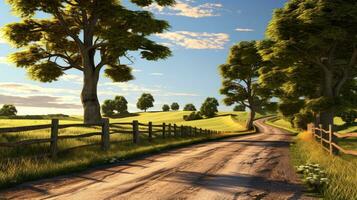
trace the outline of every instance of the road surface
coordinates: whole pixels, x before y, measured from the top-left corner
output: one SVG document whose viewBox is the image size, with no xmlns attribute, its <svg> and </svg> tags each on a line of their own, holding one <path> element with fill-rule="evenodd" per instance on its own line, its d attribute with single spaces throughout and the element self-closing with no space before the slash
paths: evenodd
<svg viewBox="0 0 357 200">
<path fill-rule="evenodd" d="M 11 199 L 67 199 L 80 200 L 103 199 L 136 199 L 140 200 L 183 199 L 200 199 L 204 200 L 217 199 L 309 199 L 303 196 L 302 187 L 299 183 L 296 175 L 289 161 L 289 147 L 291 136 L 287 133 L 276 128 L 265 125 L 261 119 L 255 122 L 261 133 L 247 136 L 234 137 L 217 141 L 200 144 L 164 152 L 159 154 L 148 156 L 135 160 L 127 161 L 115 166 L 107 167 L 73 175 L 54 178 L 24 184 L 17 187 L 0 193 L 0 198 Z"/>
</svg>

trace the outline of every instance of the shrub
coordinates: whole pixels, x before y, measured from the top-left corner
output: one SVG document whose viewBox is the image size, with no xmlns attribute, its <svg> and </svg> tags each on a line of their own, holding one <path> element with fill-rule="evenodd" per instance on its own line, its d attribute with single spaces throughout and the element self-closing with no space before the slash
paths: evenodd
<svg viewBox="0 0 357 200">
<path fill-rule="evenodd" d="M 184 115 L 183 118 L 185 121 L 189 121 L 202 119 L 203 118 L 200 112 L 192 112 L 188 115 Z"/>
<path fill-rule="evenodd" d="M 321 192 L 325 186 L 329 184 L 329 179 L 328 179 L 325 171 L 321 169 L 320 164 L 308 163 L 305 165 L 301 165 L 297 167 L 297 172 L 300 174 L 302 174 L 304 183 L 308 186 L 310 190 L 314 191 Z"/>
</svg>

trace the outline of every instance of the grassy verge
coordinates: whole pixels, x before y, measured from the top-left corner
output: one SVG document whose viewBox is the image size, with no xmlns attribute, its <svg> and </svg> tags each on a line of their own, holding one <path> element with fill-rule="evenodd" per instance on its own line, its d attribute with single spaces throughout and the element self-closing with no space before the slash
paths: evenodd
<svg viewBox="0 0 357 200">
<path fill-rule="evenodd" d="M 142 142 L 138 145 L 133 144 L 131 141 L 124 140 L 111 144 L 110 150 L 106 152 L 101 151 L 99 146 L 86 147 L 74 150 L 69 153 L 62 153 L 55 161 L 48 158 L 40 158 L 20 157 L 17 159 L 4 159 L 0 160 L 0 188 L 4 188 L 16 185 L 23 182 L 33 180 L 67 174 L 84 170 L 95 166 L 108 164 L 108 160 L 112 158 L 116 158 L 119 160 L 123 160 L 140 155 L 157 152 L 167 149 L 213 140 L 240 135 L 250 134 L 254 132 L 241 132 L 237 133 L 223 134 L 208 137 L 206 136 L 200 136 L 193 138 L 175 138 L 173 137 L 164 139 L 157 137 L 154 141 L 150 143 L 143 138 Z M 18 152 L 8 152 L 6 155 L 12 157 L 16 154 L 23 155 L 25 150 L 18 150 Z M 40 151 L 48 147 L 37 147 L 38 149 L 27 149 L 26 152 L 32 152 L 32 153 Z M 62 144 L 63 147 L 69 144 Z M 77 141 L 75 142 L 79 143 L 82 141 Z"/>
<path fill-rule="evenodd" d="M 297 136 L 295 140 L 295 144 L 291 146 L 292 163 L 296 166 L 300 165 L 304 165 L 307 163 L 318 163 L 326 172 L 327 176 L 330 181 L 328 185 L 322 188 L 321 192 L 324 199 L 333 200 L 346 200 L 357 199 L 357 172 L 356 168 L 357 164 L 357 158 L 355 157 L 343 155 L 337 156 L 331 156 L 326 152 L 315 142 L 310 133 L 306 132 L 302 132 Z"/>
<path fill-rule="evenodd" d="M 297 135 L 299 131 L 293 128 L 290 123 L 284 120 L 279 118 L 280 117 L 274 117 L 276 118 L 272 118 L 266 121 L 265 123 L 272 126 L 286 130 L 296 135 Z"/>
<path fill-rule="evenodd" d="M 334 200 L 344 200 L 357 199 L 357 172 L 356 168 L 357 164 L 357 158 L 355 157 L 345 155 L 331 156 L 319 146 L 318 142 L 315 142 L 311 134 L 307 132 L 302 132 L 294 138 L 295 143 L 291 147 L 291 152 L 292 162 L 294 166 L 306 165 L 308 163 L 318 163 L 326 173 L 330 183 L 319 190 L 323 199 Z M 276 118 L 267 122 L 267 124 L 296 133 L 297 131 L 292 128 L 289 123 L 279 118 Z M 353 144 L 350 140 L 339 141 L 339 144 L 345 147 L 355 147 L 356 143 Z"/>
</svg>

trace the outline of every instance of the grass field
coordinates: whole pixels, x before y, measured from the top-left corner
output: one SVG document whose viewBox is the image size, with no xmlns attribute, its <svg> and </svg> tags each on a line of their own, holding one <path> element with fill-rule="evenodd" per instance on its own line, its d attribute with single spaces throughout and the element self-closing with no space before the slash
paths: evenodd
<svg viewBox="0 0 357 200">
<path fill-rule="evenodd" d="M 24 148 L 1 148 L 0 153 L 0 187 L 6 187 L 26 181 L 68 173 L 85 169 L 91 166 L 106 163 L 108 159 L 115 157 L 122 159 L 139 154 L 151 152 L 174 146 L 188 144 L 213 138 L 205 136 L 199 136 L 195 138 L 171 138 L 163 140 L 160 135 L 154 135 L 154 142 L 149 143 L 146 134 L 141 135 L 141 142 L 138 146 L 131 142 L 132 138 L 132 134 L 113 134 L 110 139 L 111 143 L 111 149 L 107 152 L 102 152 L 99 145 L 80 148 L 75 147 L 91 144 L 99 144 L 101 139 L 99 135 L 88 138 L 61 140 L 58 143 L 58 147 L 61 152 L 56 160 L 40 157 L 32 157 L 49 151 L 49 144 L 38 145 L 34 145 Z M 190 112 L 152 112 L 150 113 L 141 113 L 137 116 L 113 119 L 109 120 L 112 122 L 130 122 L 134 120 L 144 123 L 151 121 L 155 124 L 168 123 L 175 123 L 179 125 L 195 126 L 199 128 L 223 131 L 243 131 L 247 114 L 243 112 L 227 113 L 221 113 L 215 118 L 186 122 L 182 120 L 182 116 Z M 0 135 L 0 142 L 13 142 L 26 139 L 49 138 L 50 129 L 43 130 L 3 134 Z M 23 119 L 19 120 L 9 119 L 0 119 L 0 127 L 9 127 L 33 125 L 44 124 L 49 124 L 51 120 L 33 120 Z M 59 135 L 74 135 L 92 132 L 100 132 L 100 127 L 95 127 L 91 128 L 70 128 L 60 129 Z M 81 123 L 80 118 L 75 119 L 71 118 L 71 120 L 60 120 L 60 124 L 77 123 Z M 228 136 L 231 134 L 224 134 L 214 137 L 223 137 Z M 63 151 L 71 147 L 72 151 Z M 247 132 L 234 133 L 237 134 L 243 134 Z"/>
<path fill-rule="evenodd" d="M 357 172 L 356 168 L 357 164 L 357 158 L 355 157 L 345 155 L 337 156 L 331 156 L 325 151 L 315 142 L 310 133 L 302 132 L 297 137 L 295 140 L 295 144 L 291 147 L 292 159 L 295 166 L 301 165 L 305 165 L 307 163 L 319 163 L 326 172 L 330 182 L 327 187 L 323 188 L 322 193 L 323 199 L 332 200 L 346 200 L 357 199 Z"/>
<path fill-rule="evenodd" d="M 266 123 L 286 130 L 287 130 L 296 134 L 300 131 L 292 127 L 290 123 L 284 119 L 276 118 L 277 119 L 270 120 Z M 339 131 L 336 132 L 343 134 L 344 133 L 346 133 L 357 132 L 357 126 L 355 125 L 349 126 L 345 126 L 345 123 L 341 118 L 337 117 L 334 120 L 335 125 L 338 127 Z M 357 150 L 357 138 L 347 138 L 345 139 L 338 139 L 338 144 L 344 148 L 349 149 Z"/>
<path fill-rule="evenodd" d="M 291 123 L 283 119 L 278 118 L 274 118 L 265 122 L 267 123 L 267 124 L 287 130 L 292 133 L 297 134 L 299 131 L 291 126 Z"/>
<path fill-rule="evenodd" d="M 336 199 L 343 200 L 357 199 L 357 177 L 357 172 L 356 168 L 357 164 L 357 158 L 355 157 L 342 154 L 338 156 L 331 156 L 319 146 L 319 144 L 315 142 L 310 133 L 302 132 L 295 138 L 295 144 L 291 147 L 292 161 L 295 166 L 304 165 L 308 163 L 319 163 L 325 170 L 330 180 L 329 185 L 322 190 L 323 199 L 334 200 Z M 291 126 L 290 123 L 282 119 L 276 119 L 266 123 L 294 132 L 299 132 Z M 357 139 L 342 139 L 338 141 L 339 145 L 347 149 L 357 149 Z M 353 127 L 346 127 L 338 132 L 345 133 L 356 131 L 356 127 L 352 126 Z M 344 122 L 339 118 L 335 118 L 335 124 L 338 126 L 343 126 Z"/>
</svg>

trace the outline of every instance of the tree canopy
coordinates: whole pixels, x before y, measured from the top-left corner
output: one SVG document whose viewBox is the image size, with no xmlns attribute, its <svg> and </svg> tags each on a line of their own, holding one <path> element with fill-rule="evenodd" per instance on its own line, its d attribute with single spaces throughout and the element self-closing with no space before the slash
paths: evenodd
<svg viewBox="0 0 357 200">
<path fill-rule="evenodd" d="M 0 110 L 0 116 L 16 116 L 17 112 L 17 110 L 15 106 L 10 104 L 4 104 L 2 108 Z"/>
<path fill-rule="evenodd" d="M 186 104 L 183 110 L 186 111 L 196 111 L 196 107 L 191 103 L 190 104 Z"/>
<path fill-rule="evenodd" d="M 217 108 L 219 105 L 218 100 L 213 97 L 207 97 L 203 104 L 202 105 L 200 109 L 200 114 L 201 114 L 209 118 L 214 117 L 217 112 L 218 112 L 218 108 Z"/>
<path fill-rule="evenodd" d="M 243 41 L 231 47 L 229 55 L 226 63 L 219 66 L 220 73 L 223 80 L 222 87 L 219 92 L 225 96 L 223 102 L 228 105 L 238 104 L 242 109 L 246 107 L 250 109 L 250 116 L 247 122 L 246 128 L 249 129 L 253 128 L 253 121 L 255 117 L 255 113 L 265 104 L 269 104 L 268 98 L 269 96 L 267 90 L 263 90 L 258 83 L 259 71 L 264 65 L 268 65 L 270 62 L 264 62 L 258 52 L 255 41 Z"/>
<path fill-rule="evenodd" d="M 165 103 L 162 107 L 162 109 L 165 113 L 166 112 L 170 110 L 170 106 L 166 104 Z"/>
<path fill-rule="evenodd" d="M 154 106 L 153 104 L 154 102 L 154 98 L 151 94 L 147 93 L 143 93 L 139 99 L 138 98 L 137 107 L 138 109 L 143 110 L 146 112 L 148 108 L 150 108 Z"/>
<path fill-rule="evenodd" d="M 39 0 L 34 1 L 22 0 L 7 0 L 15 13 L 20 17 L 22 21 L 6 25 L 3 31 L 6 38 L 16 47 L 21 49 L 10 56 L 11 60 L 19 67 L 26 69 L 31 79 L 46 82 L 55 81 L 68 70 L 72 69 L 82 71 L 85 79 L 81 98 L 84 109 L 84 119 L 86 123 L 97 122 L 101 120 L 99 103 L 97 96 L 97 84 L 101 69 L 105 68 L 104 74 L 115 82 L 125 82 L 133 79 L 131 69 L 126 63 L 132 60 L 128 52 L 139 51 L 143 59 L 150 60 L 156 60 L 168 57 L 171 53 L 169 49 L 149 39 L 150 34 L 161 33 L 169 28 L 169 24 L 165 21 L 155 19 L 149 11 L 131 10 L 122 5 L 119 0 Z M 175 4 L 174 0 L 130 0 L 135 4 L 142 7 L 156 3 L 161 6 L 167 6 Z M 46 14 L 47 18 L 35 18 L 38 11 Z"/>
<path fill-rule="evenodd" d="M 180 107 L 178 103 L 176 102 L 175 102 L 171 104 L 171 110 L 175 111 L 179 110 L 179 106 Z"/>
<path fill-rule="evenodd" d="M 328 1 L 324 0 L 309 1 L 303 0 L 291 0 L 282 8 L 276 10 L 270 23 L 267 30 L 268 39 L 259 44 L 260 53 L 264 60 L 268 60 L 274 63 L 274 66 L 262 70 L 262 83 L 273 89 L 279 98 L 286 104 L 290 103 L 296 105 L 303 99 L 305 104 L 300 109 L 296 108 L 301 112 L 309 112 L 316 115 L 321 123 L 327 128 L 328 124 L 333 124 L 333 118 L 338 107 L 355 106 L 350 102 L 356 102 L 356 96 L 348 99 L 342 97 L 346 91 L 351 91 L 351 86 L 355 86 L 357 71 L 357 39 L 356 35 L 357 19 L 357 9 L 355 1 L 345 0 Z"/>
</svg>

